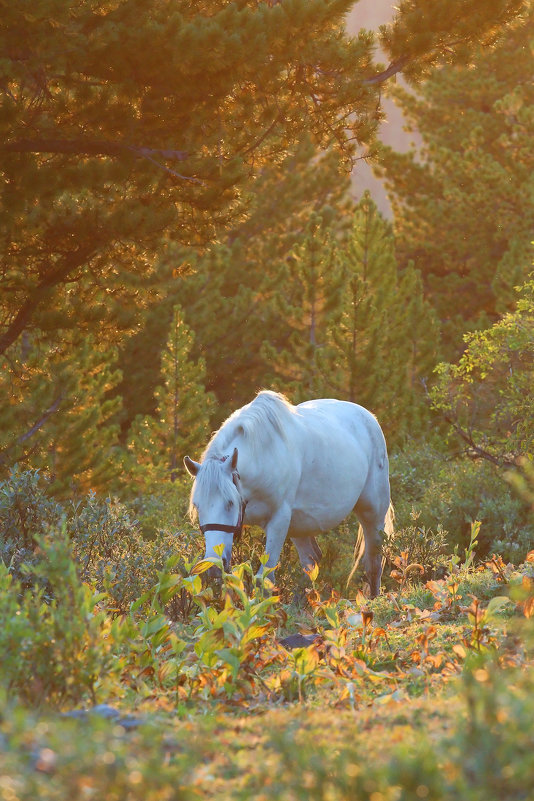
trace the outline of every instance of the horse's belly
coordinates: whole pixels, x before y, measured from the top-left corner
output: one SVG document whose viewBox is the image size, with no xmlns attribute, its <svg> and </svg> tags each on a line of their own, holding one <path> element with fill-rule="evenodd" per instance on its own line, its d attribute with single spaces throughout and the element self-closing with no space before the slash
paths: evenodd
<svg viewBox="0 0 534 801">
<path fill-rule="evenodd" d="M 311 534 L 330 530 L 339 524 L 343 519 L 349 515 L 352 510 L 352 504 L 348 504 L 344 507 L 338 507 L 335 509 L 315 508 L 311 507 L 305 510 L 297 508 L 293 510 L 289 530 L 291 534 L 300 535 Z"/>
</svg>

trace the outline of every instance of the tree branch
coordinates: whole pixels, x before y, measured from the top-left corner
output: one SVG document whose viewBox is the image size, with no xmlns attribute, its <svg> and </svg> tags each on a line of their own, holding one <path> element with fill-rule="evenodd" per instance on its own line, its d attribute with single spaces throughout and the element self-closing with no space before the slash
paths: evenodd
<svg viewBox="0 0 534 801">
<path fill-rule="evenodd" d="M 0 146 L 0 150 L 4 152 L 25 153 L 23 152 L 89 155 L 121 156 L 130 153 L 140 158 L 151 158 L 155 156 L 172 160 L 185 161 L 190 155 L 185 151 L 170 149 L 159 149 L 130 145 L 123 143 L 104 140 L 97 140 L 75 139 L 71 140 L 53 139 L 21 139 L 10 142 L 5 142 Z"/>
<path fill-rule="evenodd" d="M 32 426 L 25 433 L 20 436 L 0 454 L 0 463 L 5 464 L 7 460 L 7 455 L 15 446 L 24 442 L 28 439 L 42 427 L 51 415 L 57 411 L 64 397 L 62 394 L 56 398 L 52 404 Z"/>
<path fill-rule="evenodd" d="M 27 326 L 29 321 L 39 305 L 44 301 L 53 287 L 65 280 L 70 273 L 86 262 L 96 251 L 97 247 L 94 243 L 91 247 L 81 248 L 68 255 L 61 266 L 49 274 L 34 288 L 29 297 L 16 314 L 14 318 L 0 338 L 0 354 L 4 353 L 11 344 L 13 344 Z"/>
<path fill-rule="evenodd" d="M 0 145 L 0 152 L 65 154 L 122 157 L 131 153 L 137 158 L 144 158 L 171 175 L 176 178 L 198 184 L 204 184 L 199 178 L 184 175 L 159 162 L 155 157 L 163 159 L 178 161 L 185 161 L 190 155 L 185 151 L 170 149 L 159 149 L 129 145 L 122 143 L 103 140 L 92 140 L 76 139 L 72 140 L 50 139 L 22 139 Z"/>
<path fill-rule="evenodd" d="M 504 456 L 500 458 L 495 456 L 476 444 L 471 434 L 460 427 L 458 423 L 450 416 L 443 414 L 445 421 L 451 425 L 456 433 L 462 440 L 468 444 L 472 456 L 478 458 L 482 458 L 499 467 L 507 466 L 512 467 L 517 466 L 517 460 L 512 457 L 508 457 Z"/>
<path fill-rule="evenodd" d="M 410 59 L 408 56 L 405 56 L 392 63 L 385 70 L 363 81 L 364 85 L 374 85 L 378 83 L 382 83 L 397 73 L 402 71 L 405 66 L 409 63 Z"/>
</svg>

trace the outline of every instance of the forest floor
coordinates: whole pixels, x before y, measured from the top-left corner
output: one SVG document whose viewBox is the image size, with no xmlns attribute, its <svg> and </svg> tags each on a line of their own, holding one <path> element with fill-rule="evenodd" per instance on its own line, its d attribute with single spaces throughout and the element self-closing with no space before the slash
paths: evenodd
<svg viewBox="0 0 534 801">
<path fill-rule="evenodd" d="M 454 581 L 449 577 L 421 588 L 407 584 L 370 602 L 354 613 L 355 602 L 310 591 L 308 608 L 285 607 L 278 641 L 256 630 L 257 641 L 231 681 L 232 649 L 217 648 L 218 659 L 229 662 L 222 675 L 218 667 L 198 673 L 194 658 L 181 671 L 193 676 L 186 696 L 182 679 L 166 685 L 167 669 L 160 676 L 161 693 L 138 678 L 146 669 L 101 700 L 108 705 L 93 709 L 31 710 L 5 695 L 0 700 L 0 800 L 5 801 L 88 799 L 162 801 L 169 799 L 291 799 L 390 801 L 429 799 L 528 801 L 534 767 L 531 724 L 534 713 L 533 646 L 530 596 L 514 596 L 494 572 L 485 570 Z M 317 641 L 305 648 L 285 649 L 279 643 L 288 632 L 316 630 Z M 213 628 L 202 636 L 204 660 L 211 665 L 209 650 L 218 622 L 211 613 Z M 224 610 L 231 634 L 241 612 L 226 604 Z M 274 673 L 259 682 L 260 665 L 275 665 Z M 530 575 L 520 585 L 532 588 Z M 247 673 L 249 683 L 240 681 L 241 672 Z"/>
</svg>

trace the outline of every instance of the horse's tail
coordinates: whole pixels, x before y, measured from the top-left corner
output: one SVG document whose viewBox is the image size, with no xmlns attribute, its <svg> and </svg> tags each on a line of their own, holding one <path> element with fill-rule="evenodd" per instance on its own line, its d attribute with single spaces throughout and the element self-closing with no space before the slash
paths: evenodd
<svg viewBox="0 0 534 801">
<path fill-rule="evenodd" d="M 365 549 L 365 545 L 363 529 L 360 523 L 358 529 L 354 551 L 354 563 L 346 583 L 346 587 L 348 587 L 351 580 L 359 565 Z M 391 502 L 390 503 L 385 518 L 383 531 L 387 540 L 394 534 L 394 525 L 395 517 L 394 508 Z M 383 556 L 382 561 L 382 568 L 383 568 L 385 560 Z"/>
<path fill-rule="evenodd" d="M 390 539 L 394 533 L 394 529 L 395 515 L 394 508 L 391 501 L 386 515 L 384 526 L 384 531 L 386 538 Z"/>
<path fill-rule="evenodd" d="M 361 524 L 359 524 L 353 556 L 354 560 L 353 566 L 347 580 L 346 585 L 347 589 L 353 576 L 357 569 L 364 552 L 365 546 L 363 531 Z"/>
</svg>

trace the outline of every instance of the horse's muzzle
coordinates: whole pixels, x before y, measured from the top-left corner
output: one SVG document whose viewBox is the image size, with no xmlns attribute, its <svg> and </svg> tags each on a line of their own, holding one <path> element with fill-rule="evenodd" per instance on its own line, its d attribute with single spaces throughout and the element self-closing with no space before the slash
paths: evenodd
<svg viewBox="0 0 534 801">
<path fill-rule="evenodd" d="M 214 565 L 207 570 L 207 575 L 208 579 L 213 580 L 221 580 L 222 574 L 220 568 Z M 223 558 L 223 566 L 225 571 L 229 573 L 230 567 L 230 560 Z"/>
</svg>

